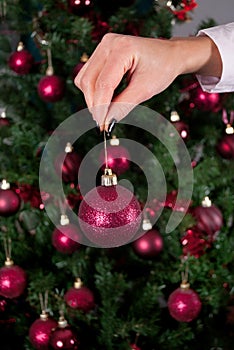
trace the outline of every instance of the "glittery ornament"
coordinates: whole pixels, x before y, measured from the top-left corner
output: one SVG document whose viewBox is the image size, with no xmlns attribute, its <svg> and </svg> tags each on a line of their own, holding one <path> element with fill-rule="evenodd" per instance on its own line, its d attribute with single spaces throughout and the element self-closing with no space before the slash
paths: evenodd
<svg viewBox="0 0 234 350">
<path fill-rule="evenodd" d="M 15 72 L 20 75 L 28 74 L 30 71 L 33 65 L 34 60 L 33 57 L 30 52 L 24 49 L 24 46 L 22 42 L 20 42 L 17 48 L 17 51 L 11 54 L 9 58 L 8 64 L 11 69 Z"/>
<path fill-rule="evenodd" d="M 66 254 L 71 254 L 75 252 L 80 246 L 79 242 L 81 238 L 81 235 L 78 229 L 75 225 L 68 223 L 67 225 L 61 226 L 63 225 L 58 225 L 54 230 L 52 234 L 52 243 L 55 248 L 60 252 Z"/>
<path fill-rule="evenodd" d="M 62 317 L 60 317 L 57 327 L 51 331 L 51 332 L 49 340 L 49 346 L 53 349 L 58 350 L 62 349 L 67 350 L 77 350 L 79 344 L 76 333 L 75 332 L 68 324 L 66 320 Z"/>
<path fill-rule="evenodd" d="M 108 186 L 102 185 L 89 191 L 84 197 L 80 205 L 78 215 L 81 228 L 88 239 L 100 247 L 105 247 L 107 248 L 120 246 L 130 242 L 139 228 L 141 221 L 141 208 L 139 203 L 133 193 L 124 187 L 119 185 L 112 185 Z M 111 171 L 111 175 L 107 175 L 111 170 L 107 168 L 106 178 L 113 176 Z"/>
<path fill-rule="evenodd" d="M 206 250 L 211 247 L 211 243 L 206 240 L 204 236 L 204 233 L 199 230 L 195 227 L 194 227 L 187 230 L 182 237 L 180 241 L 181 241 L 183 253 L 184 256 L 193 256 L 196 258 L 198 258 L 205 254 Z"/>
<path fill-rule="evenodd" d="M 212 204 L 209 198 L 207 197 L 206 196 L 202 202 L 202 205 L 195 207 L 191 212 L 194 217 L 196 220 L 196 227 L 207 236 L 210 241 L 213 241 L 216 237 L 223 225 L 223 217 L 222 213 L 219 208 Z"/>
<path fill-rule="evenodd" d="M 139 257 L 149 259 L 157 257 L 162 250 L 163 248 L 163 241 L 162 237 L 157 230 L 153 229 L 151 229 L 139 238 L 132 243 L 132 247 L 134 251 Z"/>
<path fill-rule="evenodd" d="M 130 165 L 130 155 L 127 149 L 119 144 L 118 140 L 114 137 L 110 142 L 110 146 L 107 146 L 107 159 L 108 165 L 116 175 L 119 175 L 125 172 L 125 171 L 129 169 Z M 102 150 L 99 157 L 100 163 L 104 166 L 102 167 L 104 170 L 105 166 L 105 152 L 106 151 Z"/>
<path fill-rule="evenodd" d="M 80 279 L 78 278 L 75 282 L 73 287 L 72 287 L 65 293 L 64 298 L 68 306 L 74 309 L 80 310 L 84 312 L 88 312 L 93 309 L 95 305 L 93 292 L 91 290 L 84 286 Z"/>
<path fill-rule="evenodd" d="M 29 339 L 34 348 L 40 350 L 47 350 L 49 345 L 49 339 L 52 329 L 53 329 L 57 327 L 57 322 L 53 319 L 48 316 L 49 315 L 44 312 L 42 312 L 39 319 L 35 320 L 31 325 L 29 329 Z"/>
<path fill-rule="evenodd" d="M 55 169 L 57 174 L 62 177 L 62 180 L 66 183 L 77 183 L 78 181 L 78 173 L 80 165 L 82 160 L 79 154 L 75 152 L 71 144 L 68 142 L 64 150 L 64 153 L 59 154 L 55 160 Z"/>
<path fill-rule="evenodd" d="M 27 281 L 26 274 L 24 270 L 18 266 L 14 265 L 13 261 L 11 259 L 7 258 L 5 262 L 5 266 L 0 269 L 0 295 L 6 298 L 16 298 L 23 294 L 24 290 L 25 290 Z"/>
<path fill-rule="evenodd" d="M 16 214 L 20 207 L 21 202 L 20 198 L 16 192 L 12 189 L 11 190 L 10 185 L 5 179 L 1 181 L 0 188 L 0 216 L 8 217 L 9 216 Z"/>
<path fill-rule="evenodd" d="M 199 296 L 195 291 L 191 289 L 189 283 L 185 282 L 182 282 L 179 288 L 178 288 L 173 292 L 170 295 L 168 299 L 168 309 L 171 316 L 176 320 L 180 322 L 190 322 L 197 318 L 201 310 L 202 305 Z"/>
<path fill-rule="evenodd" d="M 65 84 L 62 78 L 56 75 L 47 75 L 43 77 L 42 77 L 39 82 L 37 88 L 38 94 L 41 99 L 46 102 L 51 102 L 51 103 L 59 101 L 64 97 L 65 89 Z"/>
</svg>

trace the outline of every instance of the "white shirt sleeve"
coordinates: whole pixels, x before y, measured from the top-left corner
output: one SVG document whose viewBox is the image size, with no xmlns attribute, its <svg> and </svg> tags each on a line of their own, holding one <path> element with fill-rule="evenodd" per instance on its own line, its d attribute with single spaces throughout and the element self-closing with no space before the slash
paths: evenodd
<svg viewBox="0 0 234 350">
<path fill-rule="evenodd" d="M 223 25 L 221 25 L 206 29 L 201 30 L 198 32 L 198 36 L 205 35 L 209 36 L 213 40 L 217 47 L 220 53 L 222 61 L 222 74 L 220 79 L 216 77 L 196 75 L 196 76 L 203 90 L 209 92 L 215 92 L 219 93 L 224 92 L 230 92 L 234 91 L 234 22 Z"/>
</svg>

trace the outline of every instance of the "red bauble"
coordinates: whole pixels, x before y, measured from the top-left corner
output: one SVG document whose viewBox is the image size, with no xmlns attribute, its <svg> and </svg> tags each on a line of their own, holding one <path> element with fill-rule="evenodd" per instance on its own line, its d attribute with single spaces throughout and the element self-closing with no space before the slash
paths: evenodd
<svg viewBox="0 0 234 350">
<path fill-rule="evenodd" d="M 55 248 L 60 252 L 66 254 L 71 254 L 77 250 L 80 246 L 79 242 L 81 238 L 81 235 L 79 231 L 76 226 L 71 224 L 68 224 L 64 226 L 60 225 L 53 231 L 52 238 L 52 243 Z"/>
<path fill-rule="evenodd" d="M 199 314 L 201 310 L 202 305 L 199 296 L 195 291 L 190 288 L 188 283 L 181 283 L 181 286 L 171 293 L 168 300 L 168 309 L 171 316 L 175 319 L 180 322 L 190 322 L 194 320 Z"/>
<path fill-rule="evenodd" d="M 140 350 L 142 349 L 135 344 L 131 344 L 130 346 L 130 350 Z"/>
<path fill-rule="evenodd" d="M 6 299 L 2 298 L 0 298 L 0 312 L 5 312 L 6 311 L 7 303 Z"/>
<path fill-rule="evenodd" d="M 230 160 L 234 159 L 234 134 L 225 134 L 221 140 L 220 139 L 217 145 L 217 151 L 224 159 L 228 159 Z"/>
<path fill-rule="evenodd" d="M 188 206 L 188 204 L 191 205 L 191 200 L 188 201 L 188 200 L 184 198 L 177 201 L 178 190 L 172 190 L 171 192 L 167 194 L 164 204 L 165 207 L 168 208 L 173 209 L 171 210 L 176 211 L 185 212 L 185 211 Z"/>
<path fill-rule="evenodd" d="M 139 228 L 141 221 L 141 208 L 139 203 L 131 191 L 120 185 L 114 186 L 100 186 L 89 191 L 84 197 L 80 205 L 78 214 L 81 228 L 88 239 L 100 247 L 104 247 L 108 248 L 120 246 L 130 242 Z"/>
<path fill-rule="evenodd" d="M 92 291 L 86 287 L 82 285 L 81 281 L 78 278 L 74 285 L 75 286 L 71 288 L 65 293 L 64 298 L 68 306 L 74 309 L 80 310 L 84 312 L 88 312 L 94 308 L 95 304 L 94 299 L 94 295 Z"/>
<path fill-rule="evenodd" d="M 55 102 L 59 101 L 63 98 L 65 91 L 65 85 L 64 81 L 61 77 L 54 75 L 47 75 L 43 77 L 42 77 L 39 82 L 37 88 L 38 93 L 41 99 L 46 102 Z"/>
<path fill-rule="evenodd" d="M 142 236 L 136 240 L 132 243 L 132 247 L 135 253 L 142 258 L 148 258 L 150 259 L 155 257 L 159 255 L 163 248 L 163 240 L 161 236 L 157 230 L 153 229 L 147 232 Z"/>
<path fill-rule="evenodd" d="M 6 117 L 4 112 L 3 111 L 0 117 L 0 129 L 2 128 L 10 125 L 10 122 L 8 118 Z"/>
<path fill-rule="evenodd" d="M 13 190 L 9 188 L 9 183 L 7 183 L 4 179 L 1 184 L 0 193 L 0 216 L 8 217 L 9 216 L 13 215 L 19 210 L 21 202 L 20 198 L 17 193 Z"/>
<path fill-rule="evenodd" d="M 85 53 L 84 53 L 81 58 L 79 63 L 73 68 L 72 76 L 73 80 L 74 80 L 76 76 L 83 67 L 84 65 L 88 60 L 88 55 Z"/>
<path fill-rule="evenodd" d="M 75 332 L 67 323 L 63 318 L 60 318 L 60 320 L 57 327 L 51 331 L 49 342 L 50 347 L 53 349 L 58 350 L 62 349 L 67 350 L 77 350 L 79 345 L 76 333 Z"/>
<path fill-rule="evenodd" d="M 17 49 L 17 51 L 11 54 L 9 58 L 8 63 L 9 67 L 15 72 L 20 75 L 28 74 L 30 71 L 33 65 L 34 61 L 33 57 L 30 52 L 24 49 L 22 43 L 21 44 Z"/>
<path fill-rule="evenodd" d="M 69 142 L 65 148 L 65 149 L 64 153 L 59 154 L 54 163 L 56 172 L 58 176 L 62 176 L 62 180 L 66 183 L 77 183 L 78 181 L 78 173 L 80 165 L 82 160 L 80 155 L 73 150 L 72 146 Z"/>
<path fill-rule="evenodd" d="M 128 151 L 124 146 L 119 145 L 117 146 L 107 146 L 107 159 L 108 165 L 113 171 L 116 175 L 119 175 L 123 173 L 130 168 L 130 155 Z M 103 149 L 100 154 L 100 161 L 103 166 L 102 168 L 105 168 L 105 154 Z"/>
<path fill-rule="evenodd" d="M 203 205 L 198 206 L 193 209 L 191 214 L 195 217 L 196 221 L 196 227 L 206 235 L 211 241 L 215 239 L 218 233 L 222 227 L 223 225 L 223 216 L 219 208 L 218 208 L 214 205 L 209 204 L 209 206 Z"/>
<path fill-rule="evenodd" d="M 49 339 L 52 329 L 56 328 L 57 326 L 57 322 L 44 313 L 42 313 L 39 319 L 35 320 L 30 327 L 29 332 L 29 339 L 34 348 L 40 350 L 47 350 L 49 345 Z"/>
<path fill-rule="evenodd" d="M 198 258 L 204 254 L 208 248 L 210 248 L 211 244 L 204 237 L 204 233 L 203 233 L 195 227 L 187 230 L 181 239 L 181 243 L 183 248 L 183 255 L 186 256 L 193 256 L 197 258 Z"/>
<path fill-rule="evenodd" d="M 18 296 L 22 295 L 26 287 L 27 280 L 25 271 L 21 268 L 18 266 L 12 264 L 14 263 L 10 260 L 6 260 L 5 266 L 0 269 L 0 295 L 6 298 L 11 298 L 9 299 L 20 297 Z"/>
<path fill-rule="evenodd" d="M 29 184 L 19 184 L 17 190 L 16 188 L 16 192 L 22 200 L 26 203 L 30 203 L 31 207 L 43 209 L 44 207 L 39 189 Z"/>
<path fill-rule="evenodd" d="M 91 10 L 92 6 L 92 0 L 67 0 L 69 11 L 76 15 L 77 15 L 81 16 L 86 14 Z"/>
<path fill-rule="evenodd" d="M 206 111 L 215 112 L 219 111 L 222 107 L 221 96 L 219 93 L 210 93 L 203 91 L 201 87 L 197 85 L 197 87 L 191 90 L 190 93 L 190 105 L 189 103 L 190 108 L 196 108 L 202 111 Z"/>
</svg>

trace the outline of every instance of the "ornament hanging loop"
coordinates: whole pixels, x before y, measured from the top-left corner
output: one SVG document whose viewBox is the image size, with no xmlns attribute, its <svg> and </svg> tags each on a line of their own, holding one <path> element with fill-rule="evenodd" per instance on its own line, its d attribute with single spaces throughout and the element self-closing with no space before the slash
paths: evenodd
<svg viewBox="0 0 234 350">
<path fill-rule="evenodd" d="M 11 239 L 9 238 L 7 239 L 5 238 L 3 239 L 5 254 L 6 257 L 5 266 L 12 266 L 14 263 L 12 259 L 11 258 L 12 248 Z"/>
<path fill-rule="evenodd" d="M 105 166 L 104 173 L 101 177 L 101 185 L 104 186 L 110 186 L 117 185 L 117 178 L 116 174 L 112 173 L 112 170 L 109 168 L 108 163 L 107 146 L 106 137 L 106 133 L 104 130 L 104 146 L 105 162 Z"/>
<path fill-rule="evenodd" d="M 188 263 L 186 261 L 185 265 L 186 263 L 185 268 L 185 270 L 181 272 L 181 277 L 182 281 L 180 285 L 181 288 L 183 289 L 187 289 L 191 286 L 190 285 L 188 281 L 188 277 L 189 273 Z"/>
</svg>

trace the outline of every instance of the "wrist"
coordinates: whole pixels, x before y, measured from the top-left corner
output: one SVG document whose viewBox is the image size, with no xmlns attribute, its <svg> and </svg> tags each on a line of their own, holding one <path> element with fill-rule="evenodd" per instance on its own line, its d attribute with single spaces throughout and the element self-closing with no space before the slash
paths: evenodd
<svg viewBox="0 0 234 350">
<path fill-rule="evenodd" d="M 222 71 L 222 62 L 220 54 L 218 49 L 214 42 L 207 36 L 198 36 L 200 37 L 178 38 L 173 38 L 171 39 L 174 45 L 175 57 L 179 57 L 180 61 L 178 64 L 179 70 L 179 74 L 195 73 L 200 75 L 213 76 L 220 78 Z"/>
</svg>

